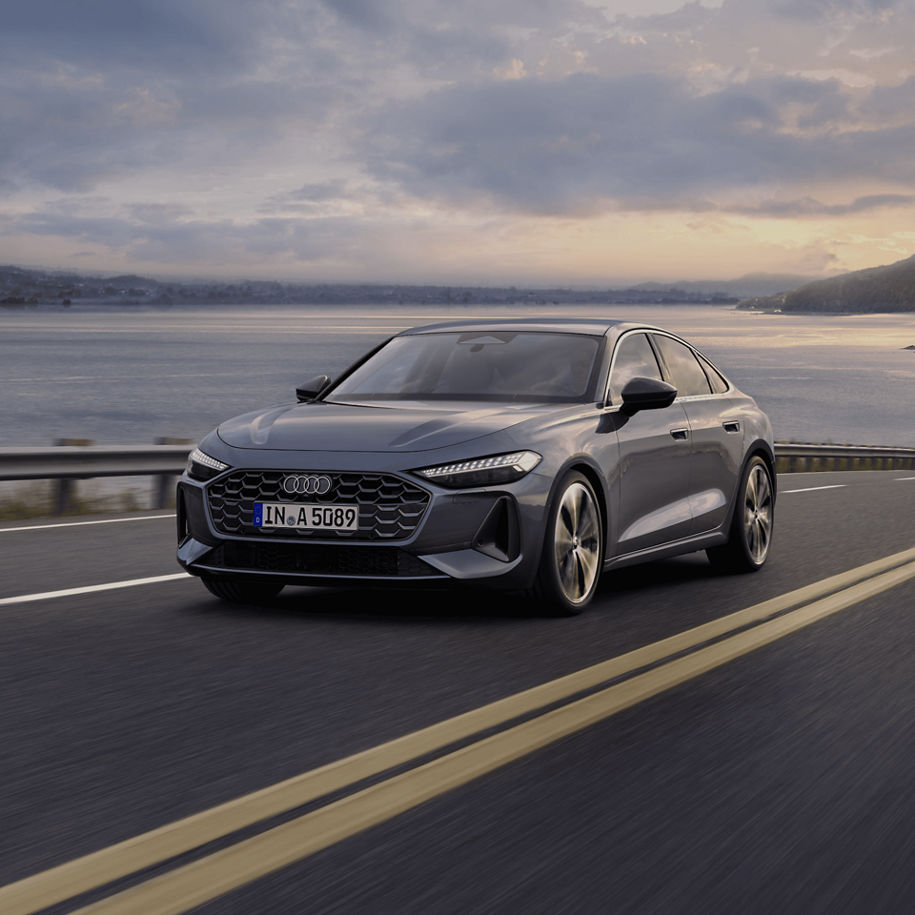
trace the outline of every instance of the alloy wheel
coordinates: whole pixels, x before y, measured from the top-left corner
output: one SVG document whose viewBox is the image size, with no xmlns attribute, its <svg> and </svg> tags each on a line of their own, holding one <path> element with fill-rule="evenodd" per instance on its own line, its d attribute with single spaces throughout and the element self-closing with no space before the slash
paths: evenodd
<svg viewBox="0 0 915 915">
<path fill-rule="evenodd" d="M 559 585 L 566 599 L 573 604 L 583 603 L 589 598 L 600 570 L 601 536 L 599 511 L 591 491 L 577 480 L 567 487 L 562 495 L 559 509 L 556 515 L 554 537 L 554 553 Z"/>
<path fill-rule="evenodd" d="M 744 532 L 747 549 L 755 565 L 762 565 L 766 558 L 770 546 L 773 514 L 772 488 L 768 474 L 764 466 L 760 463 L 753 466 L 747 479 L 744 503 Z"/>
</svg>

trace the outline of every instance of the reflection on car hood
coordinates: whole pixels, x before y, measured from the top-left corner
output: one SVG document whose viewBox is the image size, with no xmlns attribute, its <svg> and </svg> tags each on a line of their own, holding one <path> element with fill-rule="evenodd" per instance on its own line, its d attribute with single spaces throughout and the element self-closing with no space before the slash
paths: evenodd
<svg viewBox="0 0 915 915">
<path fill-rule="evenodd" d="M 219 438 L 233 447 L 281 450 L 336 451 L 417 451 L 444 448 L 500 431 L 551 408 L 542 405 L 522 404 L 446 404 L 432 406 L 412 404 L 385 405 L 339 404 L 319 402 L 280 406 L 239 416 L 221 424 L 218 429 Z"/>
</svg>

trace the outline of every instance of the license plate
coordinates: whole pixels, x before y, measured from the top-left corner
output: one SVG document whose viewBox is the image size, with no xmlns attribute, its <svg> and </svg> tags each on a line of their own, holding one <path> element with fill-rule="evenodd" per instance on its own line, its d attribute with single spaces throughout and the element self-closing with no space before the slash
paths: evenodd
<svg viewBox="0 0 915 915">
<path fill-rule="evenodd" d="M 352 531 L 358 529 L 359 514 L 358 505 L 352 504 L 315 504 L 258 502 L 254 504 L 254 526 L 265 528 L 282 528 L 316 530 Z"/>
</svg>

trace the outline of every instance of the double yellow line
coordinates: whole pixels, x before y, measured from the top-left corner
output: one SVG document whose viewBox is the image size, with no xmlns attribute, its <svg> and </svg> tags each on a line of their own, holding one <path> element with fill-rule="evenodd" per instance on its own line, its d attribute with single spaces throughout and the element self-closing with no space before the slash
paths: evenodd
<svg viewBox="0 0 915 915">
<path fill-rule="evenodd" d="M 915 548 L 828 578 L 687 631 L 471 711 L 0 888 L 0 910 L 8 915 L 33 912 L 83 894 L 243 829 L 442 750 L 499 726 L 501 730 L 272 828 L 129 888 L 81 910 L 96 913 L 178 913 L 203 903 L 312 854 L 614 714 L 832 614 L 915 578 Z M 548 712 L 543 708 L 565 702 Z"/>
</svg>

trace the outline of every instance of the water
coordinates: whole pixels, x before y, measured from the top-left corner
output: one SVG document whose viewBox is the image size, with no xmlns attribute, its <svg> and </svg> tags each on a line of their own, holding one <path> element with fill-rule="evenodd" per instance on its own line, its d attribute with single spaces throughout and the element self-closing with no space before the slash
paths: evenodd
<svg viewBox="0 0 915 915">
<path fill-rule="evenodd" d="M 915 343 L 915 315 L 819 316 L 763 315 L 710 306 L 596 306 L 591 308 L 525 305 L 514 308 L 456 305 L 449 308 L 416 306 L 395 308 L 299 306 L 68 310 L 0 311 L 0 446 L 41 446 L 59 437 L 91 438 L 100 443 L 150 443 L 160 435 L 197 440 L 222 419 L 257 407 L 293 400 L 295 384 L 321 372 L 334 375 L 375 344 L 406 326 L 467 316 L 593 316 L 642 320 L 668 328 L 694 342 L 743 390 L 752 395 L 771 416 L 778 440 L 915 446 L 915 352 L 902 349 Z"/>
</svg>

